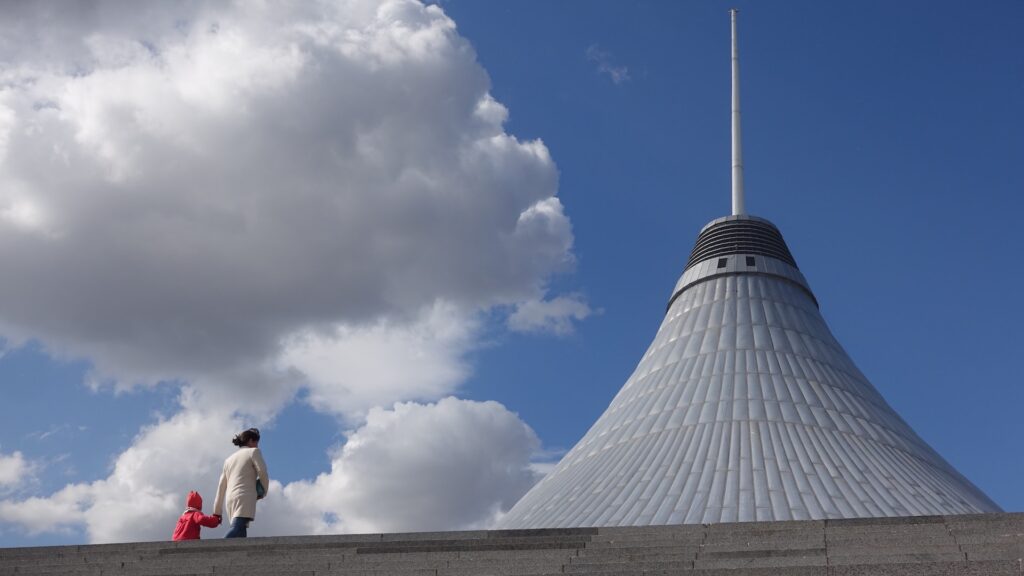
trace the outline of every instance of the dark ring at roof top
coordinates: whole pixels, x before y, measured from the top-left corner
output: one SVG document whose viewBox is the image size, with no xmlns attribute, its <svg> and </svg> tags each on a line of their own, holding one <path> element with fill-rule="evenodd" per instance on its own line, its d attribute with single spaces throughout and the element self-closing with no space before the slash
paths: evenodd
<svg viewBox="0 0 1024 576">
<path fill-rule="evenodd" d="M 685 268 L 688 269 L 702 261 L 717 257 L 738 254 L 748 254 L 768 256 L 782 261 L 798 269 L 795 261 L 779 231 L 775 226 L 765 219 L 746 215 L 721 218 L 710 223 L 701 231 Z"/>
</svg>

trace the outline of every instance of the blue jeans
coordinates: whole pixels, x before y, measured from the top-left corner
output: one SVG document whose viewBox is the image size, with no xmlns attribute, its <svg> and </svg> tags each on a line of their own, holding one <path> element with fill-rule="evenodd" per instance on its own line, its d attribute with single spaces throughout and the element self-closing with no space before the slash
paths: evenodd
<svg viewBox="0 0 1024 576">
<path fill-rule="evenodd" d="M 225 536 L 225 538 L 247 538 L 247 528 L 252 519 L 243 517 L 236 517 L 232 519 L 232 526 L 228 533 Z"/>
</svg>

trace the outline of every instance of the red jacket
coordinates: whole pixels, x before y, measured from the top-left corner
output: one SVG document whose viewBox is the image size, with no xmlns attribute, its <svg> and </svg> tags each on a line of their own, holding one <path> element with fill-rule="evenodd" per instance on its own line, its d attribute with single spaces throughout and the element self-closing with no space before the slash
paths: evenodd
<svg viewBox="0 0 1024 576">
<path fill-rule="evenodd" d="M 211 527 L 211 528 L 219 526 L 222 519 L 218 516 L 209 516 L 205 515 L 201 512 L 202 504 L 202 498 L 198 492 L 192 491 L 188 495 L 186 502 L 188 507 L 179 519 L 172 538 L 174 541 L 187 540 L 196 540 L 200 539 L 200 534 L 201 526 Z"/>
</svg>

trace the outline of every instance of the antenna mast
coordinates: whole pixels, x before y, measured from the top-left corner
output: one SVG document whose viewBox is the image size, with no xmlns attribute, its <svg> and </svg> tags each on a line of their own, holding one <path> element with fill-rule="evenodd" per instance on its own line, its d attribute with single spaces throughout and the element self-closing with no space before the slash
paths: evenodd
<svg viewBox="0 0 1024 576">
<path fill-rule="evenodd" d="M 731 50 L 732 78 L 732 215 L 740 215 L 745 214 L 744 201 L 740 125 L 739 86 L 739 61 L 737 43 L 737 33 L 736 20 L 738 9 L 730 9 L 731 19 L 731 37 L 732 41 Z"/>
</svg>

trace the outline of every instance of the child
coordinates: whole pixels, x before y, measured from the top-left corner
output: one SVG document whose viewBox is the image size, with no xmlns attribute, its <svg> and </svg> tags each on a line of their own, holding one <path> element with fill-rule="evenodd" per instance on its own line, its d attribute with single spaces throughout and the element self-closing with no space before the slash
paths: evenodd
<svg viewBox="0 0 1024 576">
<path fill-rule="evenodd" d="M 200 539 L 200 534 L 201 526 L 204 526 L 213 528 L 219 526 L 221 522 L 221 516 L 209 516 L 205 515 L 201 512 L 202 506 L 202 499 L 199 493 L 195 491 L 190 491 L 186 500 L 187 508 L 179 519 L 172 538 L 174 541 L 187 540 L 196 540 Z"/>
</svg>

